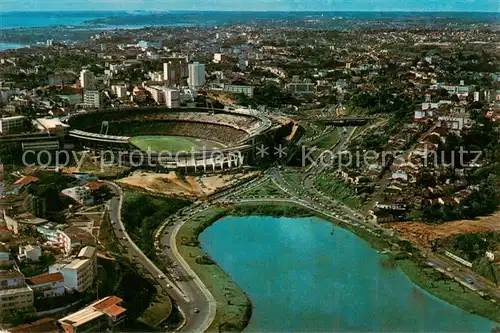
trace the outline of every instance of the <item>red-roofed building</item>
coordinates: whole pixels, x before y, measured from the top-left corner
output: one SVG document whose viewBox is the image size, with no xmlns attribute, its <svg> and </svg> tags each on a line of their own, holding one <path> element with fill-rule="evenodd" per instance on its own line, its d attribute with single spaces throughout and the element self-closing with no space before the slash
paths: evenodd
<svg viewBox="0 0 500 333">
<path fill-rule="evenodd" d="M 123 301 L 121 298 L 114 296 L 109 296 L 91 304 L 85 308 L 58 320 L 65 333 L 76 333 L 89 332 L 104 331 L 107 329 L 112 329 L 121 323 L 122 323 L 125 318 L 126 309 L 118 305 Z"/>
<path fill-rule="evenodd" d="M 29 278 L 28 280 L 31 288 L 34 292 L 36 298 L 48 298 L 61 296 L 65 294 L 64 278 L 61 272 L 57 272 L 55 273 L 49 273 L 43 274 Z"/>
<path fill-rule="evenodd" d="M 31 176 L 26 176 L 19 179 L 14 183 L 17 185 L 27 185 L 34 182 L 39 182 L 39 180 L 37 177 Z"/>
<path fill-rule="evenodd" d="M 0 241 L 7 241 L 11 239 L 12 237 L 12 232 L 6 228 L 0 227 Z"/>
<path fill-rule="evenodd" d="M 96 181 L 91 181 L 87 183 L 87 187 L 92 191 L 97 191 L 101 189 L 104 185 L 103 183 Z"/>
<path fill-rule="evenodd" d="M 19 326 L 13 327 L 8 329 L 8 332 L 15 333 L 54 333 L 61 332 L 57 324 L 57 320 L 52 318 L 44 318 L 39 320 L 38 320 L 29 324 L 24 324 Z"/>
<path fill-rule="evenodd" d="M 101 300 L 94 302 L 94 303 L 90 305 L 99 310 L 104 310 L 112 305 L 118 304 L 122 302 L 123 300 L 120 298 L 116 296 L 110 296 L 105 298 L 104 298 Z"/>
</svg>

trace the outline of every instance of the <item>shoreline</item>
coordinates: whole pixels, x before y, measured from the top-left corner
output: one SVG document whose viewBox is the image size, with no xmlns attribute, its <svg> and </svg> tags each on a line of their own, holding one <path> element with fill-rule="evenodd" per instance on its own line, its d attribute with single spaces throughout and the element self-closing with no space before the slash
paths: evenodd
<svg viewBox="0 0 500 333">
<path fill-rule="evenodd" d="M 183 226 L 180 231 L 189 234 L 192 240 L 196 239 L 196 249 L 204 256 L 209 256 L 201 249 L 198 239 L 200 234 L 219 220 L 228 216 L 262 216 L 285 217 L 317 217 L 353 233 L 358 237 L 369 243 L 374 250 L 379 251 L 391 248 L 391 243 L 382 236 L 378 237 L 363 229 L 337 221 L 331 220 L 330 218 L 291 203 L 287 204 L 279 204 L 267 203 L 263 201 L 262 203 L 248 203 L 236 204 L 229 207 L 223 207 L 213 206 L 189 219 Z M 442 301 L 500 324 L 500 313 L 491 302 L 481 298 L 478 294 L 471 291 L 461 291 L 453 290 L 449 286 L 454 284 L 459 285 L 454 281 L 450 280 L 446 286 L 449 290 L 439 287 L 439 280 L 428 277 L 435 272 L 431 267 L 422 267 L 423 263 L 418 261 L 414 256 L 410 255 L 399 258 L 393 254 L 389 254 L 390 260 L 394 261 L 395 267 L 399 268 L 412 283 Z M 253 308 L 251 298 L 232 279 L 230 275 L 225 272 L 214 262 L 218 270 L 223 273 L 220 277 L 226 280 L 221 282 L 232 285 L 243 293 L 246 299 L 245 305 L 246 311 L 238 314 L 231 319 L 236 319 L 238 324 L 226 328 L 241 330 L 248 326 Z M 199 277 L 216 298 L 219 310 L 221 303 L 213 289 L 217 283 L 216 278 Z M 192 267 L 197 274 L 202 273 L 204 264 Z M 204 219 L 199 219 L 200 215 L 207 211 L 213 213 Z M 210 329 L 218 329 L 226 323 L 219 324 L 218 327 L 213 327 L 215 320 Z M 218 313 L 220 321 L 221 312 L 216 310 L 216 319 Z M 427 275 L 421 273 L 425 270 L 429 271 Z M 186 246 L 180 244 L 180 240 L 176 239 L 180 246 Z M 186 260 L 188 259 L 181 253 Z"/>
</svg>

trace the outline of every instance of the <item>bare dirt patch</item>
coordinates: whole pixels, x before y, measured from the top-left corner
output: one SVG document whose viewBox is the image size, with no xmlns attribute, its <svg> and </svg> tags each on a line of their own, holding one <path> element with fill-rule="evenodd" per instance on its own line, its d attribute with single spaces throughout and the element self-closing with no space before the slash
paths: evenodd
<svg viewBox="0 0 500 333">
<path fill-rule="evenodd" d="M 458 234 L 493 232 L 500 232 L 500 211 L 492 215 L 486 217 L 482 217 L 476 220 L 463 220 L 448 222 L 441 224 L 429 224 L 421 222 L 406 222 L 390 223 L 384 226 L 392 228 L 402 234 L 403 237 L 409 241 L 417 245 L 426 247 L 430 245 L 429 243 L 431 240 L 443 238 Z"/>
<path fill-rule="evenodd" d="M 126 185 L 142 188 L 151 192 L 168 195 L 196 198 L 202 199 L 215 193 L 216 192 L 234 185 L 242 181 L 256 176 L 258 172 L 237 173 L 228 175 L 192 176 L 179 177 L 175 172 L 165 174 L 140 171 L 136 171 L 129 176 L 118 181 Z"/>
</svg>

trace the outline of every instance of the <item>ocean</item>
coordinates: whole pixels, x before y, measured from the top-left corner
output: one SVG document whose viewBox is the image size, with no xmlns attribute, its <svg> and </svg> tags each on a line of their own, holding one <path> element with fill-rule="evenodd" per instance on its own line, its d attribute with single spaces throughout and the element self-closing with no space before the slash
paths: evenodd
<svg viewBox="0 0 500 333">
<path fill-rule="evenodd" d="M 264 11 L 260 12 L 238 11 L 188 11 L 154 12 L 100 11 L 49 11 L 47 12 L 0 12 L 0 29 L 25 28 L 59 26 L 128 27 L 155 26 L 187 26 L 218 25 L 247 22 L 268 23 L 290 21 L 295 21 L 303 24 L 318 23 L 323 27 L 343 25 L 353 21 L 365 21 L 369 23 L 374 21 L 409 22 L 423 23 L 429 25 L 447 22 L 451 19 L 464 23 L 484 23 L 498 24 L 500 17 L 500 13 L 432 12 L 306 12 L 300 11 L 282 12 Z"/>
</svg>

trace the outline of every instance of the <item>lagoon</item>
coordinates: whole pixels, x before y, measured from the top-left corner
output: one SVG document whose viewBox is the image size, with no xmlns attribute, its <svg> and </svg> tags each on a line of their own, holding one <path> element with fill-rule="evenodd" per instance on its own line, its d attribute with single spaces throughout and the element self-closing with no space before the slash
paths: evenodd
<svg viewBox="0 0 500 333">
<path fill-rule="evenodd" d="M 350 332 L 387 331 L 410 332 L 488 332 L 496 325 L 492 321 L 469 313 L 434 297 L 411 282 L 401 270 L 384 264 L 388 258 L 378 253 L 366 242 L 350 232 L 318 218 L 282 218 L 255 216 L 244 217 L 228 217 L 220 220 L 200 234 L 201 246 L 249 296 L 254 308 L 247 332 L 297 332 L 301 331 Z"/>
</svg>

